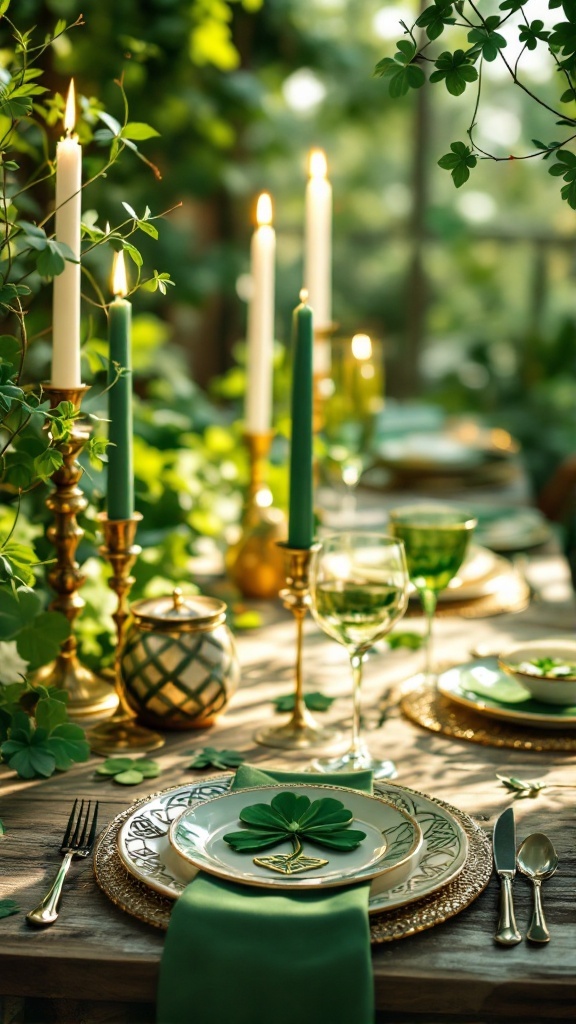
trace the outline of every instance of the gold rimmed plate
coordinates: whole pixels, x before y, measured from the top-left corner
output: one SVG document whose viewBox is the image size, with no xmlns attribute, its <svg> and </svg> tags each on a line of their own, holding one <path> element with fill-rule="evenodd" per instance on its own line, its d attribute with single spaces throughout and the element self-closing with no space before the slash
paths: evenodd
<svg viewBox="0 0 576 1024">
<path fill-rule="evenodd" d="M 230 881 L 250 886 L 297 891 L 353 884 L 374 879 L 380 887 L 397 884 L 405 879 L 417 865 L 423 842 L 422 831 L 413 817 L 384 799 L 342 787 L 294 783 L 266 786 L 232 791 L 184 810 L 170 827 L 169 841 L 176 854 L 194 867 Z M 325 797 L 337 800 L 353 814 L 352 827 L 366 836 L 353 850 L 340 851 L 317 845 L 303 837 L 301 851 L 296 850 L 289 839 L 258 855 L 233 849 L 224 839 L 227 834 L 241 831 L 241 812 L 254 804 L 270 805 L 275 797 L 288 793 L 314 801 Z"/>
<path fill-rule="evenodd" d="M 173 788 L 139 802 L 121 816 L 122 821 L 117 833 L 117 851 L 122 865 L 139 884 L 170 900 L 177 900 L 197 870 L 175 852 L 168 839 L 170 827 L 186 808 L 200 801 L 206 801 L 228 792 L 233 776 L 229 774 Z M 375 795 L 383 797 L 417 822 L 423 834 L 423 842 L 419 859 L 406 878 L 376 892 L 378 878 L 371 885 L 369 908 L 371 914 L 399 907 L 425 897 L 456 879 L 465 867 L 468 850 L 466 831 L 446 806 L 428 797 L 389 783 L 379 782 L 374 786 Z M 397 840 L 392 836 L 392 847 Z"/>
<path fill-rule="evenodd" d="M 451 668 L 438 676 L 438 692 L 455 703 L 486 716 L 518 724 L 547 729 L 576 729 L 576 706 L 567 707 L 549 704 L 535 700 L 515 679 L 508 675 L 499 667 L 497 657 L 479 659 Z"/>
</svg>

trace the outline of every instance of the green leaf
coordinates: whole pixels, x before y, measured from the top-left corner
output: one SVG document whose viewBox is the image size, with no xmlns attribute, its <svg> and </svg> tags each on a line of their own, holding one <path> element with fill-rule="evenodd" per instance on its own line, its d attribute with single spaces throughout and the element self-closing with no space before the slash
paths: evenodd
<svg viewBox="0 0 576 1024">
<path fill-rule="evenodd" d="M 2 17 L 6 13 L 9 8 L 11 1 L 12 0 L 0 0 L 0 17 Z"/>
<path fill-rule="evenodd" d="M 193 753 L 192 761 L 186 766 L 191 769 L 197 769 L 204 768 L 209 766 L 222 769 L 238 767 L 245 759 L 241 753 L 233 750 L 219 750 L 211 747 L 207 747 L 197 751 L 188 753 Z"/>
<path fill-rule="evenodd" d="M 35 582 L 35 577 L 31 567 L 38 564 L 38 559 L 32 547 L 12 541 L 8 541 L 0 550 L 0 554 L 4 565 L 8 562 L 10 567 L 8 574 L 18 580 L 25 586 L 32 587 Z"/>
<path fill-rule="evenodd" d="M 114 776 L 114 781 L 119 784 L 124 785 L 136 785 L 140 783 L 144 780 L 144 775 L 139 771 L 135 769 L 129 769 Z"/>
<path fill-rule="evenodd" d="M 40 597 L 34 593 L 19 591 L 15 594 L 10 590 L 0 588 L 0 640 L 10 640 L 39 613 L 42 607 Z"/>
<path fill-rule="evenodd" d="M 260 803 L 244 807 L 239 814 L 240 821 L 248 826 L 245 830 L 224 835 L 223 839 L 237 851 L 252 852 L 290 839 L 301 843 L 307 841 L 341 851 L 353 850 L 366 836 L 365 832 L 348 828 L 353 820 L 352 812 L 345 807 L 341 801 L 334 798 L 321 798 L 312 802 L 307 796 L 291 791 L 286 791 L 275 795 L 270 804 Z"/>
<path fill-rule="evenodd" d="M 434 83 L 444 80 L 449 93 L 455 96 L 461 95 L 465 91 L 467 84 L 477 80 L 479 74 L 473 64 L 474 57 L 467 54 L 460 48 L 452 53 L 448 51 L 444 51 L 435 62 L 436 71 L 430 75 L 430 82 Z"/>
<path fill-rule="evenodd" d="M 152 224 L 147 221 L 138 220 L 138 228 L 145 233 L 152 237 L 156 240 L 159 236 L 158 229 Z"/>
<path fill-rule="evenodd" d="M 476 166 L 477 158 L 474 156 L 470 147 L 461 142 L 456 142 L 451 144 L 451 152 L 440 158 L 438 165 L 444 169 L 450 170 L 455 186 L 459 187 L 467 181 L 470 175 L 470 169 Z"/>
<path fill-rule="evenodd" d="M 74 723 L 66 722 L 55 727 L 46 741 L 46 745 L 55 759 L 56 767 L 59 771 L 64 771 L 71 767 L 73 763 L 79 763 L 86 762 L 90 756 L 90 746 L 86 740 L 84 730 Z"/>
<path fill-rule="evenodd" d="M 419 633 L 408 631 L 396 631 L 386 635 L 386 642 L 390 649 L 395 649 L 404 648 L 412 650 L 418 650 L 423 646 L 425 639 L 423 635 Z"/>
<path fill-rule="evenodd" d="M 34 459 L 34 470 L 37 477 L 41 480 L 46 481 L 50 479 L 54 473 L 63 466 L 63 457 L 61 452 L 54 448 L 49 447 Z"/>
<path fill-rule="evenodd" d="M 67 718 L 66 706 L 61 701 L 48 697 L 40 699 L 37 703 L 35 709 L 36 724 L 50 733 L 57 726 L 66 722 Z"/>
<path fill-rule="evenodd" d="M 498 55 L 499 51 L 507 46 L 507 40 L 495 30 L 500 24 L 500 19 L 497 15 L 485 19 L 483 26 L 472 29 L 468 34 L 468 41 L 472 43 L 475 51 L 480 52 L 485 60 L 491 62 L 495 60 Z"/>
<path fill-rule="evenodd" d="M 138 784 L 146 778 L 156 778 L 161 772 L 160 765 L 155 761 L 145 758 L 134 759 L 127 757 L 108 758 L 108 759 L 96 769 L 97 774 L 104 776 L 113 777 L 114 781 L 122 785 L 133 785 Z"/>
<path fill-rule="evenodd" d="M 416 25 L 426 29 L 426 34 L 430 40 L 434 40 L 440 36 L 446 26 L 455 22 L 455 18 L 452 16 L 453 8 L 451 3 L 443 3 L 437 0 L 434 4 L 424 10 L 416 20 Z"/>
<path fill-rule="evenodd" d="M 20 908 L 14 900 L 8 899 L 0 899 L 0 919 L 7 917 L 20 912 Z M 5 5 L 10 0 L 4 0 Z M 0 16 L 4 12 L 0 10 Z"/>
<path fill-rule="evenodd" d="M 159 137 L 160 133 L 149 125 L 141 122 L 129 122 L 121 129 L 120 136 L 125 139 L 130 139 L 136 141 L 142 141 L 154 137 Z"/>
<path fill-rule="evenodd" d="M 40 614 L 31 622 L 27 624 L 17 637 L 17 646 L 19 655 L 29 662 L 30 672 L 51 661 L 60 654 L 61 645 L 70 635 L 70 624 L 67 619 L 62 613 L 48 611 Z"/>
<path fill-rule="evenodd" d="M 67 261 L 75 263 L 79 262 L 70 248 L 65 244 L 49 238 L 46 246 L 40 253 L 37 259 L 37 268 L 41 276 L 48 278 L 54 277 L 59 275 L 64 271 Z"/>
<path fill-rule="evenodd" d="M 310 711 L 322 712 L 327 711 L 331 706 L 335 699 L 317 691 L 304 694 L 304 701 L 305 705 Z M 293 711 L 295 704 L 295 698 L 294 694 L 288 694 L 276 698 L 273 702 L 278 712 L 287 713 Z"/>
</svg>

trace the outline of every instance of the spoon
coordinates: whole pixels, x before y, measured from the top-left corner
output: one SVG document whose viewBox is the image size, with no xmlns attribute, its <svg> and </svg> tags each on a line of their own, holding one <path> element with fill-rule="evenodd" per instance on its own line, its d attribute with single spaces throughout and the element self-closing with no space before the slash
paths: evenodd
<svg viewBox="0 0 576 1024">
<path fill-rule="evenodd" d="M 558 867 L 558 856 L 549 838 L 544 833 L 533 833 L 524 840 L 517 853 L 517 863 L 519 871 L 532 881 L 534 889 L 534 908 L 529 928 L 527 934 L 527 938 L 535 942 L 549 942 L 550 936 L 545 921 L 541 897 L 541 883 L 552 876 Z"/>
</svg>

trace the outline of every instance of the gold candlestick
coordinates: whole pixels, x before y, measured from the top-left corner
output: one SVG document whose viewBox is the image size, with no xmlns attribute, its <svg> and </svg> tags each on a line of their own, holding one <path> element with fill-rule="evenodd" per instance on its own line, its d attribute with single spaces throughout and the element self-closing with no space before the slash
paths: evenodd
<svg viewBox="0 0 576 1024">
<path fill-rule="evenodd" d="M 338 743 L 342 740 L 342 734 L 333 727 L 320 727 L 304 703 L 302 660 L 303 622 L 309 607 L 309 567 L 312 550 L 291 548 L 286 545 L 278 545 L 285 551 L 285 575 L 287 587 L 280 594 L 285 606 L 294 614 L 297 625 L 297 640 L 295 673 L 296 679 L 295 702 L 291 718 L 284 726 L 261 729 L 255 734 L 255 741 L 263 745 L 288 749 L 301 750 Z"/>
<path fill-rule="evenodd" d="M 250 461 L 250 479 L 246 504 L 242 519 L 240 539 L 227 550 L 226 567 L 230 578 L 236 585 L 244 597 L 263 600 L 276 598 L 285 578 L 283 557 L 277 543 L 286 536 L 285 518 L 281 511 L 270 506 L 271 496 L 265 481 L 265 468 L 274 432 L 245 433 L 244 438 L 248 449 Z"/>
<path fill-rule="evenodd" d="M 66 690 L 69 695 L 67 707 L 69 716 L 73 719 L 92 717 L 112 711 L 117 705 L 117 697 L 111 685 L 81 664 L 77 652 L 77 643 L 73 630 L 74 622 L 85 604 L 78 591 L 85 580 L 74 555 L 84 532 L 75 518 L 89 505 L 78 484 L 83 472 L 77 458 L 89 437 L 88 424 L 75 421 L 69 439 L 58 446 L 63 458 L 63 465 L 52 476 L 54 489 L 45 502 L 54 517 L 54 524 L 48 527 L 47 536 L 57 552 L 55 565 L 50 568 L 47 575 L 48 582 L 57 595 L 50 605 L 50 609 L 58 611 L 65 615 L 72 627 L 71 635 L 63 642 L 60 653 L 56 660 L 36 673 L 33 682 Z M 60 388 L 45 384 L 44 389 L 49 396 L 51 408 L 55 410 L 61 402 L 70 402 L 77 411 L 88 388 L 82 384 L 76 388 Z"/>
<path fill-rule="evenodd" d="M 126 624 L 130 615 L 127 598 L 134 581 L 131 570 L 141 549 L 134 541 L 137 527 L 143 517 L 137 511 L 130 519 L 110 520 L 104 512 L 98 517 L 103 525 L 105 543 L 100 549 L 101 555 L 111 564 L 113 572 L 108 584 L 118 597 L 117 609 L 113 615 L 117 631 L 114 664 L 114 677 L 118 706 L 112 717 L 89 730 L 87 736 L 91 749 L 99 754 L 110 755 L 138 751 L 147 752 L 163 747 L 165 740 L 161 735 L 136 723 L 136 714 L 127 701 L 121 670 L 121 658 Z"/>
</svg>

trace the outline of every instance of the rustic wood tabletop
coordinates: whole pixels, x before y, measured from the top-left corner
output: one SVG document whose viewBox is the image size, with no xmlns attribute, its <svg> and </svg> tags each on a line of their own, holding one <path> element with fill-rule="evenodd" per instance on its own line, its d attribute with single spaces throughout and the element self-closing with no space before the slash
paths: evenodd
<svg viewBox="0 0 576 1024">
<path fill-rule="evenodd" d="M 75 861 L 67 879 L 59 922 L 44 931 L 28 927 L 24 913 L 39 902 L 60 862 L 59 846 L 73 797 L 99 798 L 101 827 L 142 796 L 207 774 L 187 769 L 187 753 L 205 745 L 240 750 L 249 761 L 264 767 L 304 767 L 308 760 L 254 744 L 253 734 L 261 723 L 280 720 L 270 700 L 293 689 L 294 623 L 278 604 L 263 608 L 264 626 L 237 638 L 243 681 L 227 712 L 211 730 L 171 734 L 157 756 L 163 774 L 130 789 L 95 776 L 99 757 L 47 780 L 20 781 L 4 767 L 0 773 L 1 811 L 7 834 L 0 840 L 0 898 L 16 899 L 23 912 L 0 921 L 0 1002 L 3 1024 L 38 1022 L 104 1024 L 151 1021 L 164 933 L 138 921 L 111 903 L 94 879 L 91 861 Z M 521 1020 L 527 1024 L 574 1019 L 576 1000 L 576 928 L 574 895 L 576 880 L 574 790 L 547 788 L 535 798 L 514 799 L 497 780 L 496 773 L 576 783 L 575 754 L 501 749 L 431 733 L 404 718 L 395 699 L 382 725 L 375 711 L 398 684 L 420 671 L 423 652 L 400 649 L 375 654 L 367 661 L 364 695 L 369 741 L 374 753 L 393 757 L 399 767 L 398 783 L 447 801 L 473 817 L 491 835 L 496 817 L 513 802 L 519 841 L 532 831 L 546 831 L 558 851 L 560 868 L 542 889 L 552 939 L 546 946 L 523 942 L 509 949 L 494 944 L 499 885 L 495 875 L 478 898 L 457 916 L 418 934 L 372 947 L 378 1019 L 393 1024 L 412 1022 L 492 1022 Z M 527 567 L 538 596 L 524 612 L 471 620 L 443 615 L 436 623 L 436 658 L 451 663 L 467 660 L 473 647 L 495 651 L 515 641 L 556 633 L 567 636 L 574 630 L 575 614 L 566 565 L 557 554 L 533 553 Z M 306 688 L 323 690 L 339 698 L 321 720 L 349 724 L 350 686 L 346 651 L 322 635 L 310 619 L 305 632 Z M 531 890 L 525 879 L 517 877 L 514 887 L 517 921 L 525 934 L 531 907 Z M 403 623 L 407 629 L 422 630 L 422 620 L 416 617 Z"/>
</svg>

